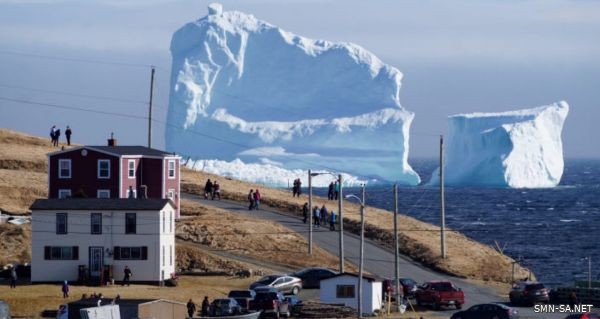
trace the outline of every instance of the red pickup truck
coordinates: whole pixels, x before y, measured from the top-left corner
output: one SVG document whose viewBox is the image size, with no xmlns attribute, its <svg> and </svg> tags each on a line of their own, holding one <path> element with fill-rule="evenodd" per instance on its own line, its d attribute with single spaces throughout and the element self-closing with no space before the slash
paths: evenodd
<svg viewBox="0 0 600 319">
<path fill-rule="evenodd" d="M 442 306 L 454 306 L 458 309 L 461 309 L 464 302 L 464 294 L 462 290 L 456 287 L 451 283 L 447 281 L 434 281 L 432 282 L 428 282 L 419 287 L 416 293 L 416 299 L 417 305 L 427 305 L 432 307 L 437 310 Z"/>
</svg>

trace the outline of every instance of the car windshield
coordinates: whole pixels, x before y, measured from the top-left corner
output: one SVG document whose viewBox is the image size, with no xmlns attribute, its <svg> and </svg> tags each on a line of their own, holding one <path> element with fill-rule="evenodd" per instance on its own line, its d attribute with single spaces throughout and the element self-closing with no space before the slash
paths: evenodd
<svg viewBox="0 0 600 319">
<path fill-rule="evenodd" d="M 538 283 L 539 284 L 528 284 L 525 289 L 528 290 L 540 290 L 545 288 L 546 287 L 542 284 Z"/>
<path fill-rule="evenodd" d="M 279 277 L 277 276 L 268 276 L 261 278 L 258 282 L 258 283 L 267 285 L 271 283 Z"/>
<path fill-rule="evenodd" d="M 268 292 L 264 293 L 259 293 L 256 295 L 255 300 L 259 301 L 266 300 L 272 300 L 277 299 L 277 293 L 273 292 Z"/>
<path fill-rule="evenodd" d="M 443 282 L 439 282 L 441 283 L 432 283 L 431 286 L 434 290 L 439 291 L 453 291 L 454 289 L 451 283 Z"/>
<path fill-rule="evenodd" d="M 417 283 L 415 282 L 411 279 L 400 279 L 400 282 L 404 285 L 414 285 Z"/>
<path fill-rule="evenodd" d="M 230 301 L 228 300 L 230 299 L 218 299 L 213 302 L 217 305 L 223 306 L 221 305 L 228 305 Z"/>
<path fill-rule="evenodd" d="M 249 291 L 231 291 L 228 296 L 231 297 L 251 297 L 251 292 Z"/>
</svg>

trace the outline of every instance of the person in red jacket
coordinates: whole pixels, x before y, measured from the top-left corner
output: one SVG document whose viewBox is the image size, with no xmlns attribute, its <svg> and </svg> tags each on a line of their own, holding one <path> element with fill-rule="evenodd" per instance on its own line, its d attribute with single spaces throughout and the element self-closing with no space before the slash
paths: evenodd
<svg viewBox="0 0 600 319">
<path fill-rule="evenodd" d="M 254 209 L 258 210 L 261 198 L 261 193 L 260 195 L 259 189 L 256 189 L 254 193 Z"/>
</svg>

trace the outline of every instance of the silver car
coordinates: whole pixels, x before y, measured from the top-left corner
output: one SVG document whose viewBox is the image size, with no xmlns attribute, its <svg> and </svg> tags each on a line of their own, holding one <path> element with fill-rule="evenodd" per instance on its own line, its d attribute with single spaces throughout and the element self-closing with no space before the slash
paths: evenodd
<svg viewBox="0 0 600 319">
<path fill-rule="evenodd" d="M 270 275 L 264 277 L 250 285 L 250 289 L 255 290 L 255 289 L 264 287 L 273 288 L 283 293 L 297 295 L 302 288 L 302 280 L 296 277 L 285 275 Z"/>
</svg>

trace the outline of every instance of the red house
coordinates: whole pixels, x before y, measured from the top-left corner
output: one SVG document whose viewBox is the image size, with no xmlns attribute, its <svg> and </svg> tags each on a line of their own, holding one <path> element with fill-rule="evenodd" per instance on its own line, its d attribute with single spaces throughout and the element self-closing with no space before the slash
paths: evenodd
<svg viewBox="0 0 600 319">
<path fill-rule="evenodd" d="M 109 140 L 108 146 L 81 146 L 48 154 L 48 198 L 86 197 L 109 198 L 135 198 L 139 197 L 171 199 L 177 207 L 176 217 L 179 218 L 180 195 L 180 163 L 181 157 L 175 154 L 141 146 L 117 146 L 114 140 Z"/>
</svg>

